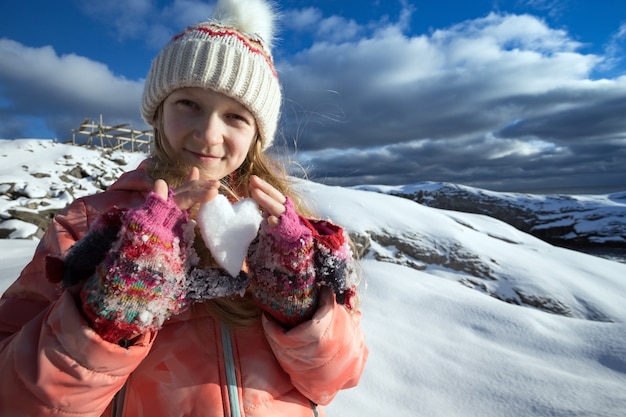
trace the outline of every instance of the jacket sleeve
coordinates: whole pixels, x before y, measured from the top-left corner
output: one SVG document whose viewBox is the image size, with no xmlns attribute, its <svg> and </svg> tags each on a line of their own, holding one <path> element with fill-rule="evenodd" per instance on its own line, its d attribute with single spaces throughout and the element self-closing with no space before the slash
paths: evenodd
<svg viewBox="0 0 626 417">
<path fill-rule="evenodd" d="M 327 288 L 322 289 L 320 304 L 312 319 L 288 330 L 273 320 L 263 317 L 263 327 L 268 341 L 278 361 L 291 378 L 292 383 L 304 395 L 316 404 L 328 405 L 340 390 L 356 386 L 362 374 L 368 354 L 364 335 L 360 327 L 361 313 L 358 309 L 350 310 L 336 302 L 334 293 Z"/>
<path fill-rule="evenodd" d="M 89 326 L 78 306 L 75 295 L 72 290 L 61 292 L 60 286 L 48 282 L 45 271 L 45 259 L 47 255 L 64 254 L 88 229 L 90 221 L 98 213 L 89 213 L 81 200 L 77 200 L 55 219 L 42 239 L 31 262 L 26 266 L 17 280 L 5 293 L 0 300 L 0 404 L 0 417 L 11 416 L 100 416 L 129 375 L 149 352 L 154 335 L 148 334 L 138 340 L 128 349 L 103 341 Z"/>
</svg>

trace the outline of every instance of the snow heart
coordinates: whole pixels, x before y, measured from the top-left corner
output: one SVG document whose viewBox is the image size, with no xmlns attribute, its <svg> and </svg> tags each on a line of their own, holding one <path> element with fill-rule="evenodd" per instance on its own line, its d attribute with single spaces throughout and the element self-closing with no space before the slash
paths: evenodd
<svg viewBox="0 0 626 417">
<path fill-rule="evenodd" d="M 262 216 L 255 201 L 250 198 L 243 199 L 234 204 L 230 203 L 225 196 L 220 194 L 210 201 L 201 205 L 197 217 L 197 221 L 204 241 L 218 264 L 234 277 L 239 274 L 249 246 L 252 241 L 256 236 L 262 220 Z"/>
</svg>

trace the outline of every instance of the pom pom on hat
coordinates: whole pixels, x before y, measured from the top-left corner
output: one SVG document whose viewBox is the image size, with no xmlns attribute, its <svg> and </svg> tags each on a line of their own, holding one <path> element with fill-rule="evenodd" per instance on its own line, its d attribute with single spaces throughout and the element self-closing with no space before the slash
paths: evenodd
<svg viewBox="0 0 626 417">
<path fill-rule="evenodd" d="M 151 126 L 156 126 L 156 113 L 159 106 L 171 92 L 183 87 L 197 87 L 210 89 L 228 96 L 242 103 L 255 117 L 263 149 L 267 149 L 273 142 L 278 123 L 282 94 L 271 52 L 271 47 L 274 37 L 274 27 L 277 17 L 271 5 L 263 0 L 218 0 L 212 19 L 189 27 L 177 35 L 164 47 L 153 61 L 145 83 L 141 107 L 142 116 Z"/>
<path fill-rule="evenodd" d="M 271 50 L 274 40 L 274 29 L 276 22 L 277 16 L 269 4 L 262 0 L 249 0 L 245 1 L 237 0 L 220 0 L 217 4 L 212 18 L 222 23 L 223 25 L 237 28 L 245 33 L 254 34 L 262 38 L 266 47 Z"/>
</svg>

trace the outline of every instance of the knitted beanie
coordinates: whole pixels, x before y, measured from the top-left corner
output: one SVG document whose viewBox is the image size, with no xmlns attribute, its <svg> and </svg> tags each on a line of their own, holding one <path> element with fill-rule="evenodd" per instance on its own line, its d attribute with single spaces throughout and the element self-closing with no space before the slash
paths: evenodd
<svg viewBox="0 0 626 417">
<path fill-rule="evenodd" d="M 164 47 L 153 61 L 145 83 L 141 107 L 142 116 L 146 122 L 154 127 L 157 108 L 170 93 L 179 88 L 190 87 L 207 88 L 226 95 L 240 102 L 254 115 L 264 150 L 272 144 L 278 123 L 281 101 L 281 89 L 271 53 L 274 23 L 277 17 L 270 5 L 263 0 L 218 0 L 212 19 L 189 27 L 177 35 Z"/>
</svg>

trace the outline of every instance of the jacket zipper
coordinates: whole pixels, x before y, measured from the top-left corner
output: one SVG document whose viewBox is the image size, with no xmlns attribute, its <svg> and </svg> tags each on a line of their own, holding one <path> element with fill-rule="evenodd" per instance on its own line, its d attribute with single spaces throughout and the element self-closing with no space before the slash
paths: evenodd
<svg viewBox="0 0 626 417">
<path fill-rule="evenodd" d="M 222 342 L 223 354 L 227 384 L 227 393 L 230 406 L 230 417 L 241 417 L 241 409 L 239 401 L 238 389 L 236 377 L 232 341 L 229 327 L 220 321 L 220 326 Z"/>
<path fill-rule="evenodd" d="M 240 417 L 241 413 L 235 369 L 231 335 L 229 327 L 220 321 L 220 326 L 224 360 L 227 383 L 227 389 L 231 412 L 229 417 Z M 319 417 L 317 406 L 313 401 L 309 401 L 314 417 Z"/>
<path fill-rule="evenodd" d="M 241 413 L 237 386 L 231 335 L 228 327 L 225 323 L 220 323 L 221 336 L 222 340 L 223 353 L 227 383 L 228 394 L 231 412 L 231 417 L 240 417 Z M 126 381 L 121 389 L 114 396 L 112 407 L 112 417 L 122 417 L 127 383 Z M 314 417 L 318 416 L 317 404 L 311 401 L 310 402 Z"/>
<path fill-rule="evenodd" d="M 314 402 L 309 400 L 309 402 L 311 406 L 313 412 L 313 416 L 316 417 L 318 417 L 319 416 L 317 406 Z"/>
<path fill-rule="evenodd" d="M 121 389 L 116 393 L 113 399 L 111 417 L 123 417 L 123 411 L 127 382 L 125 382 Z"/>
</svg>

